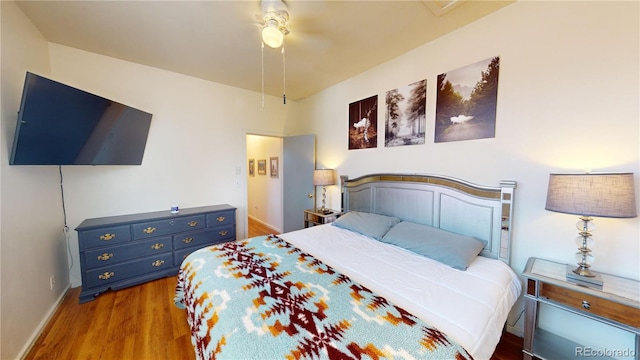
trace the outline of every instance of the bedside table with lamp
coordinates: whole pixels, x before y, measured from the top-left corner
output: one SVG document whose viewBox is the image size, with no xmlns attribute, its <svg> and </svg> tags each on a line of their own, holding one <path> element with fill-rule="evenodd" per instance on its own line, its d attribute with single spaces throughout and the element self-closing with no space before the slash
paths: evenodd
<svg viewBox="0 0 640 360">
<path fill-rule="evenodd" d="M 322 207 L 315 209 L 309 209 L 304 211 L 304 228 L 315 225 L 327 224 L 332 222 L 342 215 L 341 212 L 326 208 L 326 187 L 336 184 L 335 170 L 331 169 L 319 169 L 314 170 L 313 179 L 313 186 L 322 186 Z"/>
<path fill-rule="evenodd" d="M 581 219 L 576 225 L 579 230 L 577 259 L 577 267 L 536 258 L 530 258 L 523 273 L 526 278 L 525 309 L 525 320 L 523 358 L 561 359 L 600 356 L 597 358 L 612 358 L 609 356 L 631 356 L 635 359 L 640 359 L 640 281 L 592 271 L 590 269 L 593 258 L 590 247 L 594 245 L 590 233 L 595 229 L 591 216 L 621 218 L 632 218 L 637 216 L 633 173 L 550 174 L 547 198 L 545 209 L 557 212 L 579 215 Z M 594 348 L 575 343 L 538 328 L 540 304 L 546 304 L 591 320 L 597 321 L 631 333 L 635 336 L 635 349 L 626 349 L 628 354 L 618 353 L 625 349 L 611 349 L 611 354 L 593 353 Z"/>
</svg>

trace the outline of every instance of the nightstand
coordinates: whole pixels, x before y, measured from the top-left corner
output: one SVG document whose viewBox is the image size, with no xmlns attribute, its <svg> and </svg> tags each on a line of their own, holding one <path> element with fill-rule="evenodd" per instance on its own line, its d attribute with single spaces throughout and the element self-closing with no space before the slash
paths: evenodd
<svg viewBox="0 0 640 360">
<path fill-rule="evenodd" d="M 585 344 L 578 344 L 538 328 L 538 314 L 540 304 L 547 304 L 568 312 L 624 330 L 635 334 L 635 348 L 630 355 L 639 360 L 640 342 L 640 282 L 638 281 L 601 273 L 603 284 L 603 289 L 588 288 L 566 280 L 566 264 L 559 263 L 530 257 L 523 274 L 527 279 L 525 299 L 525 321 L 523 355 L 524 359 L 540 358 L 545 359 L 558 359 L 590 357 L 584 351 L 598 350 Z"/>
<path fill-rule="evenodd" d="M 343 214 L 337 211 L 333 211 L 329 213 L 323 213 L 318 210 L 314 209 L 310 209 L 308 210 L 304 210 L 304 224 L 305 228 L 316 225 L 327 224 L 332 222 L 339 218 Z"/>
</svg>

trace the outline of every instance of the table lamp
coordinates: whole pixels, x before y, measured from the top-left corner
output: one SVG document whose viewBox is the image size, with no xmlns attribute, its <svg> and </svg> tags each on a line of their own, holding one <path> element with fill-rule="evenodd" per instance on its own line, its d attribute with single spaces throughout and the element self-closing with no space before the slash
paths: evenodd
<svg viewBox="0 0 640 360">
<path fill-rule="evenodd" d="M 589 247 L 593 247 L 594 241 L 591 237 L 591 233 L 595 228 L 592 217 L 628 218 L 637 217 L 633 173 L 588 173 L 584 174 L 550 174 L 545 210 L 578 215 L 580 220 L 576 225 L 580 233 L 576 240 L 579 247 L 576 256 L 578 267 L 574 269 L 567 268 L 567 280 L 602 288 L 602 281 L 600 276 L 589 269 L 594 258 Z"/>
<path fill-rule="evenodd" d="M 321 169 L 317 170 L 314 170 L 313 179 L 313 186 L 322 186 L 322 206 L 319 210 L 320 212 L 325 213 L 329 210 L 325 208 L 326 202 L 326 186 L 335 185 L 335 171 L 331 169 Z"/>
</svg>

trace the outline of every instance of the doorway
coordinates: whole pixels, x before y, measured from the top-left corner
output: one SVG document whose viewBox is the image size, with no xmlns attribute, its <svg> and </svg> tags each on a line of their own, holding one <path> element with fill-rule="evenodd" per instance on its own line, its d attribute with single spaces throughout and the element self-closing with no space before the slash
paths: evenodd
<svg viewBox="0 0 640 360">
<path fill-rule="evenodd" d="M 302 229 L 304 225 L 303 209 L 313 208 L 314 203 L 314 190 L 312 178 L 315 167 L 315 135 L 304 135 L 287 137 L 259 134 L 246 134 L 246 185 L 247 227 L 249 219 L 254 223 L 270 228 L 279 233 Z"/>
</svg>

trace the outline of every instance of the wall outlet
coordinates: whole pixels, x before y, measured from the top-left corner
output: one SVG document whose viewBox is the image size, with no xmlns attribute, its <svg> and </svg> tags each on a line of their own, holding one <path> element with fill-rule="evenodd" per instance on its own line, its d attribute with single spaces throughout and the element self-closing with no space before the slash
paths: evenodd
<svg viewBox="0 0 640 360">
<path fill-rule="evenodd" d="M 52 291 L 55 287 L 56 283 L 55 277 L 56 276 L 52 275 L 50 277 L 50 288 Z"/>
</svg>

